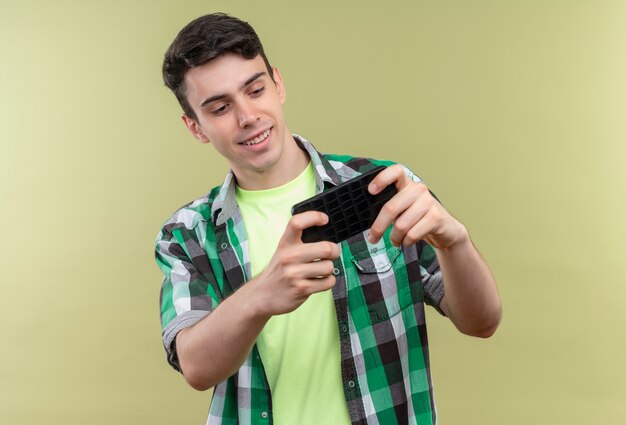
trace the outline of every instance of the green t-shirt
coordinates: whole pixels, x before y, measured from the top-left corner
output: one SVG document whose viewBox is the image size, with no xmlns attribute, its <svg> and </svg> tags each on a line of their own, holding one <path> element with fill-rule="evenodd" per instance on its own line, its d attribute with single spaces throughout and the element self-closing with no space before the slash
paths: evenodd
<svg viewBox="0 0 626 425">
<path fill-rule="evenodd" d="M 256 343 L 263 363 L 272 394 L 273 418 L 276 425 L 350 424 L 341 376 L 339 333 L 332 294 L 329 290 L 311 295 L 299 308 L 290 313 L 276 316 L 270 319 L 259 336 Z M 282 186 L 267 190 L 248 191 L 237 187 L 236 197 L 247 231 L 252 275 L 255 276 L 265 268 L 272 256 L 290 218 L 292 205 L 315 194 L 315 177 L 313 167 L 310 163 L 307 168 L 295 179 Z"/>
</svg>

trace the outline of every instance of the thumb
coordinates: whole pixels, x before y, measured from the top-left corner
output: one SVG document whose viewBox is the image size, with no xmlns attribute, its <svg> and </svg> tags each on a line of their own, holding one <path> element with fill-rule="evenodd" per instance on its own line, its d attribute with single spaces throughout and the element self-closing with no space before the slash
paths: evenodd
<svg viewBox="0 0 626 425">
<path fill-rule="evenodd" d="M 289 244 L 301 243 L 302 233 L 304 229 L 314 226 L 322 226 L 328 223 L 328 216 L 322 212 L 316 211 L 308 211 L 294 215 L 291 219 L 290 219 L 279 243 L 279 246 Z"/>
</svg>

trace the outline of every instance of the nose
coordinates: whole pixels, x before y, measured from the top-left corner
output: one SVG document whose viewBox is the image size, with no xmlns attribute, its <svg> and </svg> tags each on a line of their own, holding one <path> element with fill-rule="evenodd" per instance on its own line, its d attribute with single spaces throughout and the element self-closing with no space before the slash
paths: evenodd
<svg viewBox="0 0 626 425">
<path fill-rule="evenodd" d="M 253 125 L 259 118 L 258 114 L 254 108 L 246 102 L 243 102 L 238 105 L 237 112 L 237 117 L 239 126 L 243 128 Z"/>
</svg>

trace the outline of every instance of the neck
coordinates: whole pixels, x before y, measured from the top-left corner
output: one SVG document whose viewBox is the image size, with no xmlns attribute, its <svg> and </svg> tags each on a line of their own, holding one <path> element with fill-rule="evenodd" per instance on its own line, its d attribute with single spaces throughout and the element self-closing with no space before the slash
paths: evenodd
<svg viewBox="0 0 626 425">
<path fill-rule="evenodd" d="M 287 135 L 284 142 L 282 151 L 277 161 L 269 169 L 247 173 L 239 173 L 235 172 L 237 179 L 237 184 L 242 188 L 246 190 L 261 190 L 270 189 L 281 186 L 291 181 L 301 174 L 308 165 L 310 160 L 308 154 L 298 146 L 288 129 L 286 130 Z"/>
</svg>

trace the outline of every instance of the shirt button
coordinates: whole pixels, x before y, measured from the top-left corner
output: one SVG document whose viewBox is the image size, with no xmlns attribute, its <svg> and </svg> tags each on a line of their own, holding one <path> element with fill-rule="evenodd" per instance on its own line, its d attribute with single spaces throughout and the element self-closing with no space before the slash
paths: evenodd
<svg viewBox="0 0 626 425">
<path fill-rule="evenodd" d="M 221 249 L 226 249 L 228 246 L 228 244 L 226 243 L 222 243 L 221 245 Z"/>
<path fill-rule="evenodd" d="M 348 385 L 350 388 L 354 388 L 355 387 L 355 383 L 354 381 L 350 381 L 349 380 Z"/>
<path fill-rule="evenodd" d="M 348 328 L 349 327 L 344 325 L 342 328 L 342 332 L 347 333 L 348 329 Z"/>
<path fill-rule="evenodd" d="M 340 271 L 338 268 L 334 268 L 333 270 L 333 274 L 336 276 L 339 275 Z"/>
<path fill-rule="evenodd" d="M 268 417 L 268 413 L 265 411 L 264 410 L 261 414 L 262 418 L 265 419 Z"/>
</svg>

